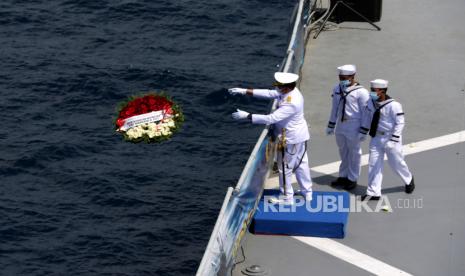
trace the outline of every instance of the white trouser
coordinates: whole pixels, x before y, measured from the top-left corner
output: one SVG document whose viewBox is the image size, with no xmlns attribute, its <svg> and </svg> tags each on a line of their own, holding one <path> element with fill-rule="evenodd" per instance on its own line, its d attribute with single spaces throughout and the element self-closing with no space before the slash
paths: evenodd
<svg viewBox="0 0 465 276">
<path fill-rule="evenodd" d="M 372 196 L 381 196 L 381 191 L 383 175 L 383 170 L 384 154 L 386 154 L 390 166 L 395 173 L 400 176 L 402 180 L 405 184 L 409 184 L 412 179 L 412 175 L 404 159 L 402 148 L 402 139 L 398 142 L 393 142 L 394 147 L 387 147 L 386 145 L 392 135 L 384 135 L 380 136 L 378 135 L 371 139 L 369 149 L 368 185 L 366 194 Z"/>
<path fill-rule="evenodd" d="M 292 198 L 294 194 L 293 188 L 291 184 L 293 171 L 295 172 L 296 178 L 302 194 L 304 196 L 312 192 L 312 182 L 310 172 L 306 147 L 304 142 L 296 144 L 291 144 L 287 145 L 285 150 L 284 157 L 284 165 L 286 188 L 286 192 L 284 195 L 283 182 L 283 173 L 282 152 L 278 148 L 277 161 L 279 172 L 279 181 L 281 193 L 287 198 Z"/>
<path fill-rule="evenodd" d="M 357 181 L 360 175 L 361 159 L 362 152 L 358 135 L 360 125 L 358 121 L 347 121 L 343 123 L 338 123 L 335 134 L 336 138 L 336 142 L 339 149 L 339 153 L 341 161 L 339 169 L 339 177 L 346 177 L 352 181 Z"/>
</svg>

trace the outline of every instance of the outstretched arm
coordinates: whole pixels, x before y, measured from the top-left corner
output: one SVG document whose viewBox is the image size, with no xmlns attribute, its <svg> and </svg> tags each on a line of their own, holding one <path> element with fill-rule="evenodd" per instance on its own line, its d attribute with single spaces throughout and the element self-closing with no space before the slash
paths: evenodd
<svg viewBox="0 0 465 276">
<path fill-rule="evenodd" d="M 281 95 L 280 94 L 278 91 L 269 89 L 247 89 L 247 94 L 258 98 L 273 99 L 277 98 Z"/>
<path fill-rule="evenodd" d="M 280 93 L 279 92 L 275 90 L 265 89 L 258 89 L 246 88 L 248 89 L 242 88 L 231 88 L 227 91 L 232 95 L 246 95 L 267 99 L 274 99 L 279 97 Z"/>
<path fill-rule="evenodd" d="M 281 121 L 286 119 L 293 115 L 295 112 L 295 108 L 293 105 L 289 104 L 283 104 L 277 109 L 272 113 L 267 115 L 253 114 L 252 117 L 252 123 L 257 124 L 274 124 Z"/>
</svg>

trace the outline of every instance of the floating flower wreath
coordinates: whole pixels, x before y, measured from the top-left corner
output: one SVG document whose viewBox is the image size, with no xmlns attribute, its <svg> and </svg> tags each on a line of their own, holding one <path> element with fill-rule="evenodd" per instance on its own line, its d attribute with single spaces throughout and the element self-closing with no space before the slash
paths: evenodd
<svg viewBox="0 0 465 276">
<path fill-rule="evenodd" d="M 115 121 L 115 130 L 121 133 L 126 141 L 138 143 L 143 141 L 147 143 L 157 143 L 169 139 L 173 134 L 179 130 L 184 120 L 181 108 L 163 93 L 152 93 L 141 96 L 132 96 L 126 101 L 119 104 L 117 119 Z"/>
</svg>

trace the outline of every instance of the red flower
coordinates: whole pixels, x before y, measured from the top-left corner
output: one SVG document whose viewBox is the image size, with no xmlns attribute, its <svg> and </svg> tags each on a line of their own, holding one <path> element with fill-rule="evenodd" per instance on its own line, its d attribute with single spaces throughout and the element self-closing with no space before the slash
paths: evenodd
<svg viewBox="0 0 465 276">
<path fill-rule="evenodd" d="M 118 119 L 117 119 L 116 123 L 118 127 L 119 128 L 123 126 L 125 121 L 125 119 L 120 119 L 122 118 Z"/>
<path fill-rule="evenodd" d="M 126 116 L 131 116 L 135 114 L 136 110 L 134 107 L 129 107 L 131 108 L 127 108 L 129 109 L 125 112 Z"/>
<path fill-rule="evenodd" d="M 127 103 L 125 107 L 123 107 L 119 113 L 117 124 L 120 128 L 124 123 L 124 119 L 134 116 L 154 111 L 163 111 L 164 113 L 172 115 L 174 112 L 172 108 L 173 103 L 162 96 L 158 95 L 147 95 L 145 96 L 136 98 L 131 101 Z"/>
</svg>

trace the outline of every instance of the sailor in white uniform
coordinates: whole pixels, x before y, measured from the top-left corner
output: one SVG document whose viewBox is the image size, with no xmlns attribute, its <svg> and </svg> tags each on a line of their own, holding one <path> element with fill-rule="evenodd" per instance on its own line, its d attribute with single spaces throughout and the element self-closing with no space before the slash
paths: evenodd
<svg viewBox="0 0 465 276">
<path fill-rule="evenodd" d="M 404 114 L 401 104 L 386 94 L 388 86 L 388 81 L 380 79 L 371 81 L 371 90 L 370 94 L 371 100 L 368 102 L 366 116 L 363 120 L 363 125 L 370 127 L 369 134 L 371 138 L 369 149 L 369 156 L 368 185 L 366 195 L 362 197 L 363 201 L 367 196 L 371 200 L 379 200 L 381 195 L 381 188 L 382 184 L 384 155 L 387 155 L 388 162 L 393 171 L 399 176 L 405 184 L 405 193 L 412 193 L 415 187 L 413 176 L 404 160 L 402 149 L 402 131 L 405 125 L 404 118 Z"/>
<path fill-rule="evenodd" d="M 300 193 L 307 201 L 311 201 L 312 197 L 312 182 L 309 167 L 307 152 L 307 142 L 310 138 L 307 122 L 304 117 L 304 98 L 296 85 L 299 75 L 291 73 L 276 72 L 274 75 L 276 82 L 276 90 L 233 88 L 229 89 L 229 93 L 247 95 L 267 99 L 276 99 L 278 103 L 277 108 L 269 115 L 252 114 L 238 109 L 232 116 L 235 120 L 249 120 L 254 124 L 273 124 L 275 137 L 282 141 L 284 132 L 285 146 L 282 150 L 278 150 L 277 158 L 279 171 L 279 179 L 281 194 L 278 198 L 271 199 L 270 202 L 284 204 L 294 204 L 293 196 L 294 192 L 291 183 L 291 176 L 294 171 L 300 189 Z"/>
<path fill-rule="evenodd" d="M 361 160 L 362 151 L 360 146 L 361 142 L 365 139 L 368 129 L 361 127 L 361 122 L 365 108 L 369 99 L 369 93 L 365 88 L 355 81 L 356 66 L 352 65 L 344 65 L 337 68 L 340 82 L 334 86 L 332 94 L 332 107 L 326 132 L 328 136 L 335 134 L 341 162 L 339 169 L 339 178 L 331 183 L 333 185 L 341 185 L 348 190 L 355 188 L 360 174 Z"/>
</svg>

